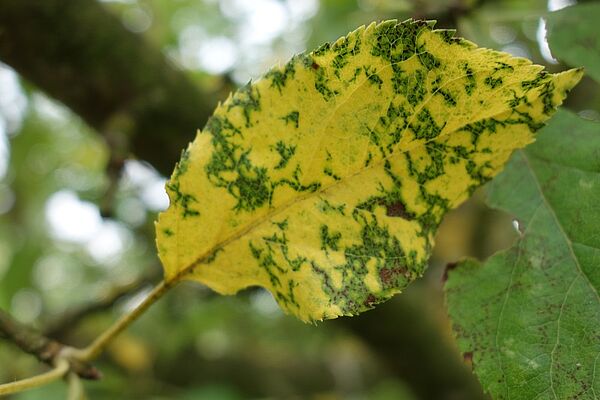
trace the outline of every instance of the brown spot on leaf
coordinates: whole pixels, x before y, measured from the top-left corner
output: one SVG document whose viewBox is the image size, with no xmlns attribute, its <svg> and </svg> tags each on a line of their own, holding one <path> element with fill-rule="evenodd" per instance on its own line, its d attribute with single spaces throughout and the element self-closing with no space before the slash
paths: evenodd
<svg viewBox="0 0 600 400">
<path fill-rule="evenodd" d="M 392 217 L 400 217 L 406 220 L 413 220 L 414 216 L 410 213 L 406 211 L 405 205 L 399 201 L 388 203 L 382 203 L 382 205 L 386 207 L 386 215 Z"/>
<path fill-rule="evenodd" d="M 315 62 L 314 61 L 311 65 L 311 68 L 315 70 L 318 70 L 320 67 L 320 65 Z"/>
<path fill-rule="evenodd" d="M 471 351 L 463 353 L 463 359 L 466 364 L 470 366 L 472 366 L 473 358 L 473 353 L 474 352 Z"/>
<path fill-rule="evenodd" d="M 400 275 L 404 275 L 408 271 L 406 267 L 398 264 L 391 268 L 384 267 L 380 269 L 379 274 L 380 279 L 384 287 L 396 286 L 396 277 Z"/>
<path fill-rule="evenodd" d="M 377 299 L 376 298 L 373 294 L 369 294 L 367 298 L 365 299 L 364 304 L 365 306 L 370 307 L 375 303 Z"/>
<path fill-rule="evenodd" d="M 454 262 L 450 262 L 452 263 L 448 263 L 444 269 L 444 271 L 441 280 L 443 284 L 448 280 L 448 272 L 454 269 L 458 266 L 458 263 Z"/>
</svg>

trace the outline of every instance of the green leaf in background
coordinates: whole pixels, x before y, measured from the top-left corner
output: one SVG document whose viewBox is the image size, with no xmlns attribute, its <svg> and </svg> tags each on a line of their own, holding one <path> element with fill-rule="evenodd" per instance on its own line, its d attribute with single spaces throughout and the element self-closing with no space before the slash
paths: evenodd
<svg viewBox="0 0 600 400">
<path fill-rule="evenodd" d="M 587 74 L 600 83 L 600 24 L 600 3 L 589 3 L 566 8 L 550 14 L 547 18 L 548 41 L 554 56 L 570 65 L 585 66 Z"/>
<path fill-rule="evenodd" d="M 503 173 L 491 184 L 489 202 L 491 206 L 506 210 L 518 218 L 521 236 L 512 248 L 494 255 L 482 267 L 477 261 L 466 261 L 450 272 L 446 287 L 448 309 L 461 351 L 472 354 L 473 368 L 485 389 L 496 399 L 594 399 L 600 397 L 600 301 L 598 293 L 600 286 L 600 202 L 600 124 L 583 120 L 566 111 L 560 111 L 539 136 L 538 141 L 525 150 L 516 152 Z"/>
</svg>

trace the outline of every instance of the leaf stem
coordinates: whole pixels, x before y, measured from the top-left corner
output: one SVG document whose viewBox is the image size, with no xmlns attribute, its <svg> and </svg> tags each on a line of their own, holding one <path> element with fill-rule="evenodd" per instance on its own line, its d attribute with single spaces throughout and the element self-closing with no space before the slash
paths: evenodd
<svg viewBox="0 0 600 400">
<path fill-rule="evenodd" d="M 69 371 L 70 366 L 68 361 L 63 358 L 59 358 L 56 362 L 56 364 L 52 370 L 33 377 L 5 384 L 0 385 L 0 395 L 6 395 L 38 387 L 43 386 L 61 378 Z"/>
<path fill-rule="evenodd" d="M 147 309 L 164 295 L 173 285 L 173 283 L 168 283 L 162 280 L 148 295 L 140 304 L 131 311 L 120 318 L 110 327 L 94 340 L 91 344 L 84 348 L 73 350 L 70 355 L 75 358 L 81 361 L 88 362 L 98 357 L 112 340 L 132 323 L 140 317 Z"/>
<path fill-rule="evenodd" d="M 6 395 L 42 386 L 52 382 L 65 376 L 75 366 L 81 365 L 86 366 L 86 362 L 94 359 L 100 355 L 114 337 L 123 331 L 149 308 L 153 304 L 165 294 L 173 285 L 173 283 L 168 283 L 163 280 L 157 285 L 153 289 L 141 303 L 130 312 L 125 314 L 99 336 L 89 345 L 83 349 L 77 349 L 69 347 L 63 347 L 57 357 L 52 370 L 33 377 L 9 383 L 0 385 L 0 395 Z M 71 397 L 75 396 L 81 399 L 81 383 L 76 373 L 72 372 L 69 377 Z M 94 375 L 89 377 L 97 379 L 99 376 L 94 368 Z"/>
<path fill-rule="evenodd" d="M 67 375 L 66 379 L 68 384 L 67 400 L 84 400 L 87 398 L 85 394 L 85 390 L 83 386 L 82 382 L 79 376 L 72 372 Z"/>
</svg>

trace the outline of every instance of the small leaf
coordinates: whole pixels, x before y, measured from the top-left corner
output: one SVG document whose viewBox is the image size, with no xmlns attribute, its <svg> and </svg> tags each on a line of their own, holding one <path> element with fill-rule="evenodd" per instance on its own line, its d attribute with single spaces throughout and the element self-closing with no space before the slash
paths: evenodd
<svg viewBox="0 0 600 400">
<path fill-rule="evenodd" d="M 600 3 L 589 3 L 568 7 L 549 14 L 547 20 L 548 41 L 553 54 L 557 58 L 571 65 L 585 66 L 587 74 L 600 83 L 600 27 L 598 23 L 600 19 Z"/>
<path fill-rule="evenodd" d="M 211 119 L 186 151 L 167 186 L 172 206 L 160 215 L 157 227 L 157 244 L 167 283 L 187 279 L 202 282 L 222 294 L 232 294 L 247 286 L 260 285 L 271 291 L 282 308 L 306 321 L 358 314 L 398 292 L 424 273 L 437 227 L 443 215 L 466 199 L 473 190 L 497 174 L 514 149 L 534 141 L 534 134 L 582 75 L 577 69 L 552 76 L 527 60 L 475 46 L 445 30 L 433 30 L 431 21 L 388 21 L 363 27 L 308 54 L 296 56 L 286 66 L 272 70 L 256 83 L 244 87 L 217 108 Z"/>
<path fill-rule="evenodd" d="M 583 120 L 567 111 L 561 111 L 543 131 L 536 143 L 524 150 L 516 152 L 503 173 L 491 183 L 490 205 L 511 212 L 518 219 L 522 236 L 511 249 L 493 255 L 482 267 L 477 261 L 467 261 L 450 271 L 446 289 L 449 312 L 462 352 L 473 354 L 473 367 L 484 387 L 496 399 L 596 399 L 600 394 L 600 253 L 600 124 Z"/>
</svg>

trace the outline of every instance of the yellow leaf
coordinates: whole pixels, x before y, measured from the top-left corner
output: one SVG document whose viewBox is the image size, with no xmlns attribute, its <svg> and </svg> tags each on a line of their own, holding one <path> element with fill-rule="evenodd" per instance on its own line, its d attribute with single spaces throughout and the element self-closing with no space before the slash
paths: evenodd
<svg viewBox="0 0 600 400">
<path fill-rule="evenodd" d="M 438 224 L 445 213 L 465 200 L 473 190 L 497 174 L 513 151 L 533 141 L 536 132 L 582 76 L 580 69 L 552 75 L 525 59 L 478 47 L 446 30 L 434 30 L 432 22 L 410 21 L 388 21 L 363 27 L 308 54 L 298 55 L 283 67 L 274 68 L 260 80 L 237 91 L 215 110 L 214 114 L 186 151 L 166 187 L 172 203 L 157 223 L 157 244 L 167 284 L 186 279 L 202 282 L 221 294 L 232 294 L 245 287 L 259 285 L 271 291 L 282 308 L 306 321 L 356 314 L 397 293 L 424 272 Z"/>
</svg>

